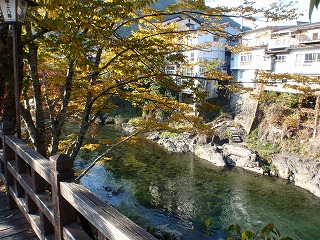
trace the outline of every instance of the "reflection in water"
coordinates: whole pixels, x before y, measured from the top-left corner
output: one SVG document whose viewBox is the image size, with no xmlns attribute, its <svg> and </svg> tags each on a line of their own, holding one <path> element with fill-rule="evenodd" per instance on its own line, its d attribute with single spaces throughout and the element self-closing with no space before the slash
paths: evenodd
<svg viewBox="0 0 320 240">
<path fill-rule="evenodd" d="M 183 239 L 192 240 L 197 239 L 217 239 L 225 236 L 223 230 L 231 224 L 238 223 L 245 229 L 258 230 L 271 221 L 279 228 L 283 236 L 288 234 L 296 239 L 317 240 L 320 235 L 320 199 L 280 179 L 249 173 L 239 169 L 218 168 L 207 162 L 197 158 L 190 154 L 172 154 L 153 144 L 142 139 L 122 147 L 112 153 L 113 160 L 94 167 L 88 175 L 82 179 L 82 184 L 86 186 L 99 197 L 108 202 L 124 214 L 143 227 L 150 227 L 164 226 L 168 229 L 176 230 L 183 234 Z M 211 232 L 208 238 L 205 235 L 206 228 L 204 223 L 209 217 L 211 223 L 210 228 Z M 83 164 L 79 164 L 79 168 L 83 168 Z"/>
</svg>

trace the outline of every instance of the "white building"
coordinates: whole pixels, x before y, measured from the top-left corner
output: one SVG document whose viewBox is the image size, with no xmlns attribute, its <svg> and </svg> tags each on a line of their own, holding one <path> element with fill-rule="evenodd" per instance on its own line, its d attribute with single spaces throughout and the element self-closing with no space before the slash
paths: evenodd
<svg viewBox="0 0 320 240">
<path fill-rule="evenodd" d="M 169 74 L 179 74 L 190 77 L 194 77 L 194 84 L 207 92 L 209 98 L 216 97 L 217 95 L 217 89 L 216 87 L 217 81 L 206 81 L 202 79 L 205 69 L 198 63 L 204 60 L 211 62 L 218 61 L 217 69 L 225 73 L 229 73 L 231 55 L 230 51 L 226 50 L 225 45 L 230 42 L 226 38 L 217 36 L 210 33 L 198 33 L 196 32 L 184 40 L 189 47 L 182 52 L 185 55 L 190 66 L 186 67 L 181 66 L 178 62 L 168 64 L 165 71 Z M 191 31 L 201 29 L 202 22 L 190 17 L 182 17 L 179 16 L 169 19 L 163 22 L 169 24 L 173 22 L 178 24 L 179 28 L 189 30 Z M 227 22 L 224 24 L 226 33 L 234 34 L 238 26 L 235 26 Z M 181 95 L 182 101 L 187 101 L 187 98 L 192 95 L 192 91 L 189 89 L 184 89 Z M 183 81 L 183 78 L 175 78 L 178 85 Z M 203 45 L 208 44 L 211 46 L 203 47 L 198 47 Z"/>
<path fill-rule="evenodd" d="M 298 23 L 293 26 L 269 27 L 247 31 L 242 34 L 241 40 L 242 44 L 246 44 L 249 48 L 248 52 L 243 52 L 236 54 L 232 54 L 231 61 L 231 70 L 235 79 L 245 87 L 255 87 L 256 74 L 258 70 L 263 70 L 274 73 L 283 73 L 298 74 L 304 76 L 311 76 L 320 78 L 320 23 Z M 289 79 L 284 82 L 270 82 L 265 88 L 265 90 L 284 91 L 290 91 L 283 88 L 283 84 L 296 84 Z M 314 87 L 320 87 L 317 83 Z"/>
</svg>

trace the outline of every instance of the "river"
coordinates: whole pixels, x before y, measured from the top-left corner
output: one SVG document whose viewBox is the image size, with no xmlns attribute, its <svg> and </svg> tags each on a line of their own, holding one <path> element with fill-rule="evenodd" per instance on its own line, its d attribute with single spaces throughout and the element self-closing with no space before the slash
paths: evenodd
<svg viewBox="0 0 320 240">
<path fill-rule="evenodd" d="M 242 228 L 257 231 L 270 222 L 274 223 L 283 236 L 290 236 L 295 239 L 308 240 L 320 240 L 320 199 L 308 192 L 282 179 L 255 174 L 236 168 L 219 168 L 204 160 L 198 158 L 192 154 L 181 154 L 168 152 L 156 144 L 142 138 L 138 138 L 131 142 L 126 144 L 112 152 L 111 159 L 96 165 L 85 177 L 81 179 L 81 183 L 102 199 L 112 205 L 119 211 L 144 228 L 153 229 L 159 226 L 166 229 L 170 229 L 181 235 L 183 240 L 216 239 L 226 237 L 224 230 L 231 224 L 239 224 Z M 111 126 L 103 126 L 100 130 L 100 137 L 107 136 L 112 138 L 121 135 L 121 130 Z M 82 155 L 82 159 L 76 161 L 76 169 L 81 170 L 88 164 L 84 157 L 89 155 Z M 210 218 L 209 235 L 206 235 L 207 228 L 204 222 Z"/>
</svg>

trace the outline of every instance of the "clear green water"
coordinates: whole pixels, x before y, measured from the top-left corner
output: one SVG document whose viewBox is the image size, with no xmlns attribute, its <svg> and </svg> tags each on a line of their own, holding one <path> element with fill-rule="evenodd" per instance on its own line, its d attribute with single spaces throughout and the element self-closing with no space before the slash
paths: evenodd
<svg viewBox="0 0 320 240">
<path fill-rule="evenodd" d="M 125 215 L 143 227 L 153 227 L 164 225 L 173 230 L 180 232 L 185 240 L 204 239 L 216 239 L 225 237 L 224 229 L 234 223 L 241 225 L 243 229 L 258 230 L 271 221 L 279 228 L 283 236 L 288 235 L 295 239 L 308 240 L 320 240 L 320 200 L 308 192 L 293 185 L 284 180 L 255 174 L 238 169 L 218 168 L 209 163 L 190 154 L 176 154 L 168 152 L 157 145 L 143 139 L 139 139 L 118 149 L 111 154 L 113 159 L 102 164 L 95 166 L 90 173 L 81 180 L 83 184 L 101 198 L 112 205 Z M 104 136 L 113 136 L 121 132 L 109 127 L 104 127 L 101 131 Z M 208 217 L 211 221 L 209 237 L 205 235 L 206 230 L 205 221 Z M 84 168 L 85 162 L 78 162 L 78 168 Z M 112 193 L 112 189 L 117 191 Z"/>
</svg>

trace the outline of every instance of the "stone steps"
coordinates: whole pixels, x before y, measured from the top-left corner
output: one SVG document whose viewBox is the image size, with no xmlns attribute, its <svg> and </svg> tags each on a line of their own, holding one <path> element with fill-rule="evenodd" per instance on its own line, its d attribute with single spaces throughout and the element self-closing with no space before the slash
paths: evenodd
<svg viewBox="0 0 320 240">
<path fill-rule="evenodd" d="M 237 129 L 233 126 L 229 126 L 231 127 L 229 128 L 231 132 L 231 137 L 233 142 L 236 143 L 241 143 L 242 141 L 242 140 L 238 132 L 237 133 Z"/>
</svg>

